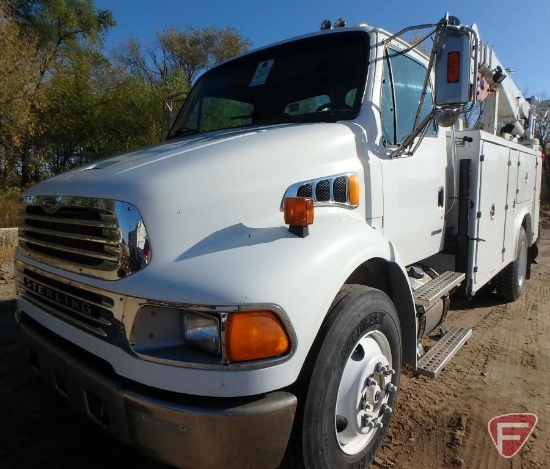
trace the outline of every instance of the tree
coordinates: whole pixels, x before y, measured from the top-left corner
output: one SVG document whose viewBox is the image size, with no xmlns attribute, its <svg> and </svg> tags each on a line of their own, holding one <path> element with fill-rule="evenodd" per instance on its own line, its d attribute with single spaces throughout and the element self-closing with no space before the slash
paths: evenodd
<svg viewBox="0 0 550 469">
<path fill-rule="evenodd" d="M 544 189 L 543 194 L 543 198 L 548 203 L 550 200 L 550 163 L 549 159 L 550 153 L 550 100 L 546 100 L 542 102 L 537 111 L 537 118 L 535 122 L 535 137 L 538 138 L 541 146 L 544 157 L 543 167 L 544 179 L 545 184 L 543 186 Z"/>
<path fill-rule="evenodd" d="M 0 183 L 4 185 L 13 183 L 9 177 L 15 173 L 19 160 L 18 156 L 21 152 L 28 134 L 34 132 L 35 122 L 32 112 L 32 104 L 35 97 L 35 84 L 39 78 L 39 72 L 36 66 L 36 50 L 37 44 L 32 35 L 23 35 L 20 26 L 10 15 L 6 3 L 2 3 L 0 8 L 0 72 Z"/>
<path fill-rule="evenodd" d="M 234 28 L 228 27 L 221 29 L 212 26 L 204 29 L 189 27 L 183 31 L 178 31 L 173 28 L 157 34 L 156 42 L 153 47 L 145 50 L 137 40 L 133 38 L 129 39 L 119 52 L 114 55 L 116 59 L 133 73 L 148 81 L 152 86 L 164 80 L 177 70 L 182 71 L 189 86 L 195 81 L 199 74 L 225 60 L 248 50 L 251 45 L 250 41 L 244 38 Z"/>
<path fill-rule="evenodd" d="M 10 2 L 11 16 L 5 20 L 18 26 L 18 39 L 21 43 L 27 38 L 34 43 L 33 72 L 33 81 L 25 84 L 32 84 L 26 96 L 26 103 L 33 121 L 21 138 L 19 146 L 11 148 L 21 179 L 21 185 L 25 186 L 40 179 L 42 170 L 47 164 L 46 157 L 48 148 L 45 142 L 44 129 L 48 127 L 48 122 L 39 119 L 46 114 L 42 110 L 44 95 L 42 88 L 57 75 L 73 72 L 73 62 L 86 53 L 96 53 L 106 31 L 115 24 L 111 12 L 94 9 L 93 0 L 13 0 Z"/>
<path fill-rule="evenodd" d="M 116 24 L 111 12 L 106 10 L 96 10 L 92 0 L 17 0 L 15 16 L 26 31 L 36 37 L 38 45 L 38 53 L 40 60 L 40 79 L 35 86 L 42 86 L 45 78 L 52 68 L 65 65 L 66 61 L 70 61 L 71 57 L 83 50 L 92 49 L 102 42 L 104 34 Z"/>
<path fill-rule="evenodd" d="M 113 63 L 103 55 L 103 36 L 115 23 L 110 12 L 96 9 L 92 0 L 0 0 L 0 142 L 0 183 L 24 187 L 46 177 L 107 155 L 160 141 L 168 129 L 164 105 L 166 97 L 185 94 L 198 74 L 223 60 L 246 50 L 251 44 L 231 28 L 197 30 L 189 27 L 184 33 L 171 30 L 159 34 L 154 48 L 144 51 L 138 40 L 129 40 Z"/>
<path fill-rule="evenodd" d="M 550 148 L 550 100 L 546 100 L 541 103 L 541 105 L 537 113 L 537 119 L 535 122 L 535 135 L 539 140 L 541 147 L 542 145 L 543 152 L 545 156 L 549 156 Z"/>
</svg>

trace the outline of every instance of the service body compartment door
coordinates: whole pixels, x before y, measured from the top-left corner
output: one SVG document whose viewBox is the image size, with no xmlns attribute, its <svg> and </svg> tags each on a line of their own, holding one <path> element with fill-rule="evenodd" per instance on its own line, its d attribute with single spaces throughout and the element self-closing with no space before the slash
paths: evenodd
<svg viewBox="0 0 550 469">
<path fill-rule="evenodd" d="M 510 178 L 512 166 L 511 160 L 517 160 L 517 153 L 504 146 L 497 145 L 487 141 L 481 141 L 480 152 L 478 156 L 477 175 L 473 182 L 477 182 L 477 189 L 474 193 L 475 222 L 472 226 L 472 232 L 471 236 L 475 242 L 473 253 L 473 272 L 472 295 L 493 277 L 507 264 L 506 255 L 509 250 L 505 247 L 513 236 L 513 223 L 509 223 L 509 200 L 513 200 L 515 193 L 515 177 Z"/>
<path fill-rule="evenodd" d="M 536 186 L 535 182 L 537 173 L 536 161 L 531 155 L 524 153 L 520 153 L 519 156 L 517 178 L 517 194 L 516 201 L 518 204 L 532 200 L 535 195 L 534 190 Z"/>
<path fill-rule="evenodd" d="M 515 251 L 514 246 L 515 240 L 514 223 L 518 174 L 519 150 L 502 138 L 480 131 L 463 131 L 456 134 L 458 159 L 471 159 L 469 224 L 468 231 L 469 240 L 467 279 L 468 293 L 474 294 L 510 262 L 514 259 Z"/>
</svg>

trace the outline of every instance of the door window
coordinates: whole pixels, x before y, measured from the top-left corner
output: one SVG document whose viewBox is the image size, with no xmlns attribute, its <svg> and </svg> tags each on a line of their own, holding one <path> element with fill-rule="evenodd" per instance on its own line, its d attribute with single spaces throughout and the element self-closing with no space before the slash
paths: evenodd
<svg viewBox="0 0 550 469">
<path fill-rule="evenodd" d="M 382 128 L 384 140 L 387 145 L 399 145 L 413 130 L 417 112 L 420 101 L 426 73 L 426 68 L 418 62 L 407 56 L 389 48 L 386 53 L 384 64 L 381 109 Z M 433 107 L 433 92 L 429 83 L 419 119 L 419 123 L 426 117 Z"/>
</svg>

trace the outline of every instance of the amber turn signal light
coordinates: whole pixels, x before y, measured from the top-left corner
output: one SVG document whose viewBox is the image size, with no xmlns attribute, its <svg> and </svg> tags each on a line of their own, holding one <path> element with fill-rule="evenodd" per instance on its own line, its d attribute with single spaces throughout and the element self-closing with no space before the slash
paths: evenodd
<svg viewBox="0 0 550 469">
<path fill-rule="evenodd" d="M 357 174 L 351 174 L 348 179 L 348 198 L 349 204 L 355 206 L 359 205 L 360 199 L 360 190 L 359 179 Z"/>
<path fill-rule="evenodd" d="M 279 318 L 272 311 L 251 311 L 253 312 L 234 313 L 230 314 L 227 321 L 226 336 L 226 349 L 227 357 L 230 362 L 237 362 L 267 358 L 279 356 L 287 352 L 290 346 L 290 341 L 286 331 Z"/>
<path fill-rule="evenodd" d="M 312 198 L 292 197 L 284 199 L 284 214 L 285 224 L 296 226 L 307 226 L 313 224 L 314 218 L 314 202 Z"/>
</svg>

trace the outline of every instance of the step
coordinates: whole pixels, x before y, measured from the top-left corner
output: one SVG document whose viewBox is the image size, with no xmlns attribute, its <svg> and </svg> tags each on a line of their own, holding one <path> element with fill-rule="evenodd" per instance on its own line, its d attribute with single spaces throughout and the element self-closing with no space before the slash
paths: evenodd
<svg viewBox="0 0 550 469">
<path fill-rule="evenodd" d="M 432 378 L 436 378 L 439 373 L 450 360 L 467 341 L 472 334 L 472 330 L 467 328 L 457 327 L 451 327 L 448 331 L 435 345 L 418 360 L 416 373 Z"/>
<path fill-rule="evenodd" d="M 452 289 L 460 284 L 465 279 L 465 273 L 447 271 L 422 286 L 414 291 L 414 300 L 415 304 L 424 306 L 425 307 L 430 307 Z"/>
</svg>

